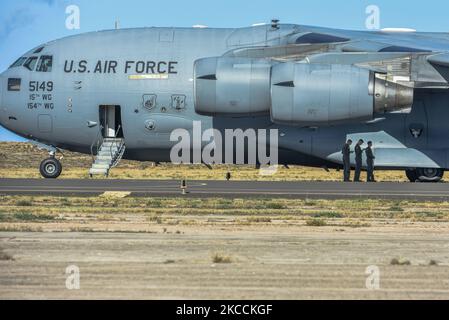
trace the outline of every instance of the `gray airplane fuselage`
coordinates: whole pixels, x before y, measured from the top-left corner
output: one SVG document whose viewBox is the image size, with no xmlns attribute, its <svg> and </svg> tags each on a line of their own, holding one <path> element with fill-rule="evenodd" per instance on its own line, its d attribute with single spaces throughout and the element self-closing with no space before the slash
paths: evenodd
<svg viewBox="0 0 449 320">
<path fill-rule="evenodd" d="M 269 114 L 226 117 L 201 115 L 195 112 L 194 70 L 195 60 L 211 57 L 220 57 L 241 48 L 280 46 L 288 45 L 290 35 L 306 30 L 324 32 L 331 30 L 293 25 L 281 25 L 275 30 L 268 25 L 239 29 L 187 28 L 150 28 L 115 30 L 89 33 L 69 37 L 47 43 L 23 55 L 27 58 L 36 57 L 38 65 L 41 56 L 52 56 L 52 68 L 36 70 L 39 66 L 34 66 L 32 71 L 23 66 L 10 68 L 0 75 L 0 124 L 25 138 L 55 147 L 89 154 L 101 131 L 100 106 L 120 106 L 120 130 L 127 146 L 124 158 L 145 161 L 170 162 L 170 150 L 176 142 L 170 140 L 171 131 L 179 128 L 192 129 L 192 121 L 201 121 L 202 129 L 279 129 L 280 163 L 314 166 L 341 166 L 341 146 L 348 138 L 373 141 L 376 155 L 376 166 L 383 168 L 449 168 L 449 92 L 438 89 L 415 89 L 412 111 L 407 113 L 388 113 L 371 121 L 351 121 L 325 125 L 301 126 L 273 123 Z M 359 32 L 332 30 L 333 34 L 354 40 L 374 38 L 378 41 L 394 41 L 399 46 L 413 46 L 428 50 L 449 50 L 449 37 L 445 34 L 384 34 L 376 32 Z"/>
</svg>

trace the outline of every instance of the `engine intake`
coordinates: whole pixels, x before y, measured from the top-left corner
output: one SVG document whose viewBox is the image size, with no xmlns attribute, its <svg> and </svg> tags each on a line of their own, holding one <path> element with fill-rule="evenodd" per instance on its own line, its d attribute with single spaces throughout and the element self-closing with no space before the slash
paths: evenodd
<svg viewBox="0 0 449 320">
<path fill-rule="evenodd" d="M 194 76 L 195 82 L 195 109 L 198 114 L 213 116 L 246 116 L 269 113 L 271 100 L 270 95 L 270 79 L 271 65 L 270 61 L 249 59 L 245 58 L 234 58 L 221 57 L 217 58 L 208 58 L 197 60 L 194 68 L 195 72 Z"/>
</svg>

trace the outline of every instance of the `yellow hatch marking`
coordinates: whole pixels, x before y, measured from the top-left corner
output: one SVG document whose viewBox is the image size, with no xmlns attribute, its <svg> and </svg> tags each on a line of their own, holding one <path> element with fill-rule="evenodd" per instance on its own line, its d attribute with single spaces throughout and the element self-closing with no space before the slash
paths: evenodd
<svg viewBox="0 0 449 320">
<path fill-rule="evenodd" d="M 146 74 L 144 75 L 129 75 L 129 80 L 165 80 L 169 78 L 169 75 L 167 74 Z"/>
</svg>

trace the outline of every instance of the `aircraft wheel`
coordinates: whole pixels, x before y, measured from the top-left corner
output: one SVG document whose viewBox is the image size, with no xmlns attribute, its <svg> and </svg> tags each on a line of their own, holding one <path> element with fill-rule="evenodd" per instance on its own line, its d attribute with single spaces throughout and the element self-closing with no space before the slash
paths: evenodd
<svg viewBox="0 0 449 320">
<path fill-rule="evenodd" d="M 433 168 L 420 168 L 416 169 L 417 180 L 421 182 L 438 182 L 442 179 L 444 174 L 444 170 L 443 169 Z"/>
<path fill-rule="evenodd" d="M 418 180 L 417 171 L 416 169 L 408 169 L 405 171 L 407 178 L 408 178 L 410 182 L 414 183 Z"/>
<path fill-rule="evenodd" d="M 54 158 L 49 158 L 41 162 L 40 168 L 40 172 L 43 177 L 47 179 L 55 179 L 59 177 L 62 171 L 62 166 L 59 160 L 58 160 Z"/>
</svg>

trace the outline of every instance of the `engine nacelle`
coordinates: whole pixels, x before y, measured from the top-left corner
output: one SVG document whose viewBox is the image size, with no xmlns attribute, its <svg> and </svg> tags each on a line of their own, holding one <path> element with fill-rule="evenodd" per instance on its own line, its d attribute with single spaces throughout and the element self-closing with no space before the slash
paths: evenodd
<svg viewBox="0 0 449 320">
<path fill-rule="evenodd" d="M 243 117 L 270 114 L 273 123 L 302 126 L 315 126 L 372 120 L 376 114 L 399 111 L 412 107 L 414 89 L 388 81 L 384 75 L 365 69 L 350 65 L 295 63 L 275 63 L 270 60 L 227 57 L 214 57 L 197 60 L 194 67 L 194 97 L 195 111 L 200 115 Z"/>
<path fill-rule="evenodd" d="M 314 126 L 335 124 L 353 121 L 361 121 L 372 120 L 375 114 L 402 110 L 410 108 L 413 103 L 413 89 L 383 79 L 371 71 L 350 65 L 293 63 L 282 63 L 273 66 L 271 84 L 271 118 L 274 123 L 307 126 Z"/>
<path fill-rule="evenodd" d="M 271 103 L 270 90 L 270 74 L 272 65 L 270 61 L 242 58 L 215 57 L 197 60 L 194 67 L 195 105 L 195 110 L 198 114 L 212 116 L 247 116 L 265 114 L 269 113 Z"/>
</svg>

